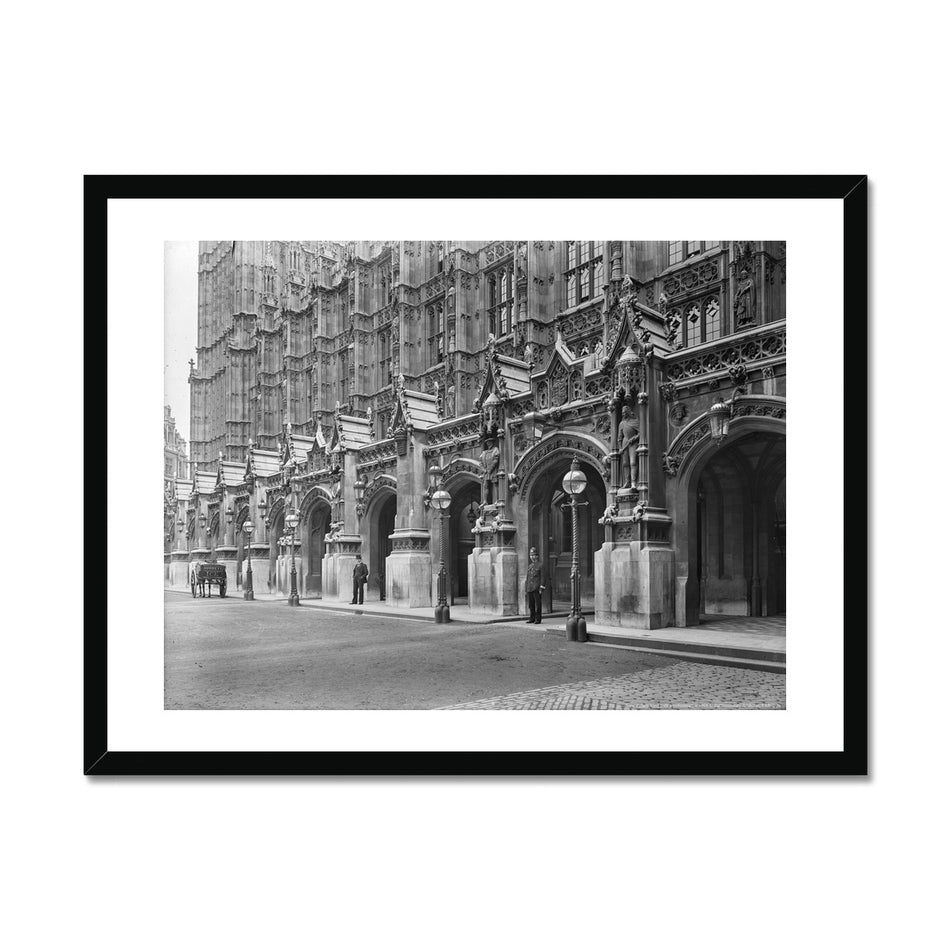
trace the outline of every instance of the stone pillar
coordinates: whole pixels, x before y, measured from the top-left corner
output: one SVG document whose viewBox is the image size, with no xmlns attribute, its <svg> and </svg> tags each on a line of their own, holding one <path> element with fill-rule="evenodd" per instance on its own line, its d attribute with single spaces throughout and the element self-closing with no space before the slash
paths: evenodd
<svg viewBox="0 0 950 950">
<path fill-rule="evenodd" d="M 613 542 L 606 542 L 595 554 L 595 621 L 600 624 L 647 629 L 654 629 L 673 625 L 674 556 L 669 538 L 672 521 L 662 509 L 646 509 L 638 519 L 627 518 L 614 523 Z"/>
<path fill-rule="evenodd" d="M 170 585 L 173 589 L 180 590 L 184 590 L 189 589 L 189 553 L 185 550 L 178 550 L 171 553 L 170 576 Z"/>
<path fill-rule="evenodd" d="M 357 554 L 362 555 L 362 541 L 357 524 L 355 483 L 357 479 L 357 451 L 347 450 L 342 453 L 341 495 L 339 500 L 334 503 L 334 516 L 343 523 L 329 536 L 323 560 L 323 599 L 349 603 L 352 598 L 352 577 Z"/>
<path fill-rule="evenodd" d="M 610 425 L 609 448 L 610 470 L 610 483 L 607 488 L 607 507 L 610 508 L 616 505 L 617 499 L 617 491 L 622 484 L 622 466 L 619 448 L 619 439 L 618 435 L 621 407 L 621 401 L 616 394 L 610 398 L 608 405 Z"/>
<path fill-rule="evenodd" d="M 249 487 L 248 516 L 253 526 L 251 537 L 246 546 L 246 559 L 243 571 L 243 581 L 245 591 L 247 587 L 247 569 L 251 568 L 253 588 L 255 595 L 268 593 L 268 579 L 270 567 L 270 546 L 267 542 L 263 518 L 259 505 L 260 500 L 265 494 L 263 487 L 254 482 Z"/>
<path fill-rule="evenodd" d="M 386 597 L 388 602 L 398 607 L 417 607 L 432 606 L 432 553 L 430 549 L 431 534 L 427 522 L 427 513 L 422 500 L 427 486 L 427 474 L 422 442 L 417 440 L 411 431 L 397 434 L 397 482 L 399 489 L 397 496 L 396 529 L 390 537 L 393 543 L 392 553 L 386 558 Z"/>
<path fill-rule="evenodd" d="M 519 590 L 519 557 L 514 545 L 516 531 L 511 523 L 501 525 L 496 523 L 475 529 L 476 546 L 469 558 L 469 610 L 503 616 L 520 615 Z"/>
<path fill-rule="evenodd" d="M 638 482 L 636 486 L 639 497 L 639 504 L 645 506 L 649 505 L 649 474 L 648 423 L 647 418 L 648 396 L 645 391 L 641 391 L 637 397 L 639 432 L 639 442 L 637 450 L 638 472 Z"/>
<path fill-rule="evenodd" d="M 187 512 L 183 503 L 179 502 L 176 518 L 175 531 L 175 548 L 171 555 L 169 570 L 169 584 L 171 588 L 181 590 L 189 589 L 188 564 L 189 556 L 187 548 Z M 177 520 L 181 520 L 183 524 L 182 528 L 178 527 Z"/>
</svg>

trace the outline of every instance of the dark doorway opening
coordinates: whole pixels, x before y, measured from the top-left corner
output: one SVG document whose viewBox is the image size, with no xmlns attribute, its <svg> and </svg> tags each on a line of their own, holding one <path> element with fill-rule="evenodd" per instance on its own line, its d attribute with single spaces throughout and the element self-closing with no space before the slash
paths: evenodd
<svg viewBox="0 0 950 950">
<path fill-rule="evenodd" d="M 546 611 L 567 608 L 571 599 L 570 577 L 572 556 L 572 517 L 569 500 L 560 483 L 571 466 L 571 459 L 564 457 L 554 461 L 533 485 L 530 494 L 529 547 L 537 547 L 547 582 L 543 597 Z M 580 466 L 587 477 L 587 487 L 579 500 L 587 504 L 578 508 L 578 552 L 582 606 L 585 611 L 593 610 L 594 588 L 594 554 L 604 543 L 604 528 L 598 522 L 606 506 L 606 488 L 601 473 L 586 461 L 580 461 Z"/>
<path fill-rule="evenodd" d="M 374 528 L 371 538 L 372 547 L 369 566 L 370 574 L 368 587 L 370 594 L 375 590 L 380 601 L 386 600 L 386 560 L 392 552 L 392 541 L 390 537 L 395 529 L 395 523 L 397 499 L 395 493 L 386 491 L 387 497 L 378 504 Z"/>
</svg>

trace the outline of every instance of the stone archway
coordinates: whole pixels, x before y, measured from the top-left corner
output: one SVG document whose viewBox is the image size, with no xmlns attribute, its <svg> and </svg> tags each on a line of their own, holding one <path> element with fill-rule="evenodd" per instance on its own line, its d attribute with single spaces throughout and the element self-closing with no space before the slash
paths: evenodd
<svg viewBox="0 0 950 950">
<path fill-rule="evenodd" d="M 570 576 L 572 553 L 572 531 L 570 510 L 561 507 L 567 500 L 560 483 L 576 457 L 587 478 L 587 488 L 580 500 L 587 503 L 578 511 L 578 556 L 581 579 L 581 595 L 585 610 L 593 610 L 595 575 L 594 555 L 604 542 L 604 527 L 598 523 L 606 507 L 607 484 L 601 464 L 608 448 L 587 433 L 565 430 L 544 439 L 523 456 L 516 467 L 515 476 L 521 484 L 522 517 L 518 523 L 523 535 L 518 546 L 525 563 L 531 546 L 537 548 L 547 582 L 543 605 L 548 612 L 570 602 Z"/>
<path fill-rule="evenodd" d="M 301 505 L 301 514 L 299 526 L 300 559 L 299 592 L 301 597 L 322 597 L 323 585 L 323 560 L 325 552 L 325 538 L 329 528 L 331 513 L 330 500 L 326 491 L 318 486 L 313 488 L 305 495 Z"/>
<path fill-rule="evenodd" d="M 219 547 L 220 523 L 220 517 L 217 511 L 212 516 L 209 523 L 207 538 L 207 546 L 209 551 L 208 558 L 209 561 L 217 561 L 217 548 Z"/>
<path fill-rule="evenodd" d="M 385 477 L 386 481 L 378 480 L 373 483 L 373 490 L 367 505 L 366 520 L 367 532 L 364 538 L 365 561 L 369 572 L 366 593 L 366 600 L 386 600 L 386 560 L 392 552 L 392 543 L 391 536 L 395 530 L 395 524 L 397 508 L 397 494 L 395 488 L 395 481 Z"/>
<path fill-rule="evenodd" d="M 267 582 L 268 591 L 272 593 L 281 593 L 286 592 L 284 562 L 283 552 L 280 543 L 280 539 L 284 533 L 284 502 L 281 497 L 274 505 L 269 513 L 269 541 L 270 547 L 269 568 Z"/>
<path fill-rule="evenodd" d="M 678 626 L 692 626 L 711 616 L 774 616 L 784 612 L 785 583 L 784 540 L 785 424 L 783 401 L 759 397 L 756 401 L 741 401 L 736 409 L 744 411 L 731 420 L 729 436 L 718 445 L 711 440 L 700 416 L 689 445 L 676 456 L 676 478 L 670 496 L 675 562 L 675 621 Z"/>
<path fill-rule="evenodd" d="M 469 558 L 475 547 L 474 525 L 477 518 L 481 492 L 480 480 L 469 472 L 463 472 L 445 480 L 444 487 L 450 492 L 452 499 L 446 524 L 448 532 L 446 540 L 447 563 L 446 568 L 449 573 L 448 597 L 451 604 L 468 602 L 468 572 Z M 435 546 L 434 551 L 438 552 L 439 548 Z M 441 539 L 436 539 L 436 545 Z"/>
<path fill-rule="evenodd" d="M 235 589 L 242 589 L 244 585 L 244 578 L 245 562 L 247 558 L 247 540 L 243 529 L 245 524 L 250 516 L 249 506 L 245 505 L 238 509 L 235 520 L 236 574 L 236 582 Z"/>
<path fill-rule="evenodd" d="M 525 554 L 533 547 L 537 549 L 546 580 L 545 605 L 548 611 L 567 605 L 571 599 L 570 575 L 573 555 L 572 514 L 569 506 L 570 498 L 563 492 L 562 481 L 571 467 L 573 456 L 558 454 L 549 459 L 533 481 L 527 494 L 528 532 Z M 594 554 L 604 543 L 604 529 L 599 520 L 606 506 L 606 485 L 602 473 L 586 460 L 577 462 L 587 478 L 587 488 L 579 500 L 584 503 L 578 509 L 577 551 L 582 603 L 585 610 L 593 611 L 595 571 Z"/>
</svg>

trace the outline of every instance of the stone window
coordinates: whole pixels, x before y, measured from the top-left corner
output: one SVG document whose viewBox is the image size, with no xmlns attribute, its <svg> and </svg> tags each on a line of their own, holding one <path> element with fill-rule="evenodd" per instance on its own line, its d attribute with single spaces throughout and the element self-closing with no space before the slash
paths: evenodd
<svg viewBox="0 0 950 950">
<path fill-rule="evenodd" d="M 443 361 L 444 357 L 445 323 L 444 306 L 441 301 L 426 309 L 429 321 L 429 365 L 434 365 Z"/>
<path fill-rule="evenodd" d="M 513 300 L 513 262 L 508 263 L 496 269 L 488 274 L 488 282 L 490 331 L 497 336 L 504 336 L 511 331 Z"/>
<path fill-rule="evenodd" d="M 704 312 L 704 341 L 709 341 L 717 339 L 721 336 L 722 332 L 721 327 L 721 318 L 719 301 L 715 298 L 711 298 L 706 301 Z"/>
<path fill-rule="evenodd" d="M 566 269 L 564 273 L 565 297 L 565 308 L 571 308 L 594 298 L 602 292 L 604 281 L 604 241 L 568 241 L 566 248 Z"/>
<path fill-rule="evenodd" d="M 668 242 L 669 250 L 669 266 L 677 264 L 691 257 L 701 254 L 718 246 L 718 242 L 714 241 L 672 241 Z"/>
<path fill-rule="evenodd" d="M 696 345 L 702 342 L 702 325 L 700 319 L 700 308 L 699 304 L 694 302 L 689 307 L 687 311 L 686 322 L 687 346 L 691 346 Z"/>
</svg>

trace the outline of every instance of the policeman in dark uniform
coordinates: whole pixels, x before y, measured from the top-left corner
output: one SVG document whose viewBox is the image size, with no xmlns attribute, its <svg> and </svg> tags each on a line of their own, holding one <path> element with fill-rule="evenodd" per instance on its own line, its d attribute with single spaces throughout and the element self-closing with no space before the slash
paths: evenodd
<svg viewBox="0 0 950 950">
<path fill-rule="evenodd" d="M 525 590 L 527 595 L 530 616 L 526 622 L 540 624 L 542 611 L 541 600 L 541 593 L 544 589 L 541 563 L 539 561 L 537 549 L 532 547 L 529 553 L 529 564 L 527 570 Z"/>
<path fill-rule="evenodd" d="M 361 555 L 357 554 L 353 572 L 353 598 L 350 604 L 364 604 L 364 586 L 368 577 L 368 569 L 362 560 Z"/>
</svg>

